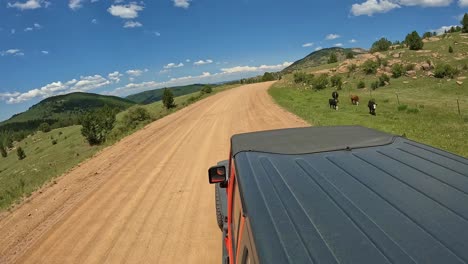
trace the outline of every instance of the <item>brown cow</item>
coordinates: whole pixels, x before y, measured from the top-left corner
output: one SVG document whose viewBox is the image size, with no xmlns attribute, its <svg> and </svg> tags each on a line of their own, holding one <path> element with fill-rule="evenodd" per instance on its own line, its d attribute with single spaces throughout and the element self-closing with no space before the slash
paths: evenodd
<svg viewBox="0 0 468 264">
<path fill-rule="evenodd" d="M 353 105 L 359 105 L 359 96 L 355 95 L 350 95 L 351 101 Z"/>
</svg>

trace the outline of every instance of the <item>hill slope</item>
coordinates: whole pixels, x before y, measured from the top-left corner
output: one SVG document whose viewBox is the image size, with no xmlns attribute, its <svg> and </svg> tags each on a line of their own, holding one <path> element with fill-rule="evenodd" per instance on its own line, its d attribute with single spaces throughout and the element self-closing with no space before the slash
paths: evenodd
<svg viewBox="0 0 468 264">
<path fill-rule="evenodd" d="M 162 100 L 163 89 L 154 89 L 156 90 L 151 90 L 127 96 L 126 99 L 127 99 L 139 104 L 148 104 Z M 207 86 L 208 85 L 202 84 L 195 84 L 191 85 L 174 87 L 168 88 L 171 90 L 175 97 L 184 95 L 196 92 Z"/>
<path fill-rule="evenodd" d="M 364 53 L 368 52 L 363 49 L 357 48 L 347 48 L 347 49 L 336 47 L 327 48 L 316 51 L 311 53 L 302 59 L 295 62 L 291 65 L 286 68 L 282 71 L 283 74 L 290 73 L 296 70 L 301 70 L 305 68 L 315 67 L 324 64 L 326 64 L 329 57 L 331 53 L 335 53 L 337 56 L 339 62 L 345 59 L 348 52 L 352 52 L 355 55 Z"/>
<path fill-rule="evenodd" d="M 22 113 L 15 115 L 9 119 L 0 123 L 0 130 L 9 130 L 13 131 L 26 130 L 34 130 L 41 122 L 47 122 L 55 127 L 62 127 L 74 124 L 76 123 L 80 115 L 86 112 L 105 106 L 105 105 L 123 110 L 135 104 L 135 103 L 125 99 L 113 96 L 107 96 L 88 93 L 77 92 L 64 95 L 50 97 L 29 108 L 28 110 Z"/>
</svg>

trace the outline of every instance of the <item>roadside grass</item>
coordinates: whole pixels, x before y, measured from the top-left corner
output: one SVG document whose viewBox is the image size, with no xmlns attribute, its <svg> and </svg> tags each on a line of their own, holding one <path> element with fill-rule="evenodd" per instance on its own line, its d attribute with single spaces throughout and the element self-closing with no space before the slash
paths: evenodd
<svg viewBox="0 0 468 264">
<path fill-rule="evenodd" d="M 340 92 L 340 102 L 338 112 L 329 108 L 328 101 L 334 88 L 328 88 L 320 91 L 316 91 L 309 88 L 293 84 L 291 76 L 287 76 L 270 88 L 269 93 L 280 106 L 304 119 L 311 124 L 318 126 L 345 125 L 360 125 L 399 135 L 404 135 L 410 139 L 450 151 L 468 158 L 468 93 L 467 86 L 459 86 L 453 80 L 449 82 L 443 79 L 427 78 L 412 79 L 404 77 L 390 80 L 390 85 L 373 90 L 368 88 L 362 89 L 356 89 L 357 82 L 362 79 L 366 82 L 366 87 L 370 87 L 370 83 L 375 80 L 376 76 L 367 76 L 357 73 L 354 78 L 347 79 L 343 76 L 345 81 L 349 81 Z M 367 103 L 370 98 L 375 98 L 377 105 L 377 115 L 373 116 L 368 113 Z M 349 96 L 351 94 L 360 96 L 360 106 L 352 105 Z M 458 114 L 457 99 L 460 105 L 461 116 Z M 398 105 L 397 93 L 400 103 Z"/>
<path fill-rule="evenodd" d="M 175 98 L 176 107 L 167 111 L 163 106 L 161 101 L 150 104 L 138 106 L 147 109 L 151 116 L 151 120 L 141 123 L 133 129 L 118 131 L 118 128 L 122 126 L 124 116 L 128 110 L 119 113 L 116 118 L 116 124 L 108 141 L 103 146 L 90 146 L 81 134 L 81 126 L 72 126 L 63 128 L 55 129 L 47 133 L 37 132 L 29 136 L 20 142 L 14 142 L 15 148 L 8 153 L 8 157 L 4 158 L 0 157 L 0 211 L 7 209 L 11 209 L 14 204 L 19 204 L 22 198 L 30 196 L 33 192 L 46 184 L 54 184 L 53 179 L 65 173 L 83 161 L 91 157 L 105 147 L 113 144 L 123 138 L 133 133 L 149 123 L 159 119 L 195 102 L 222 91 L 236 87 L 237 85 L 223 85 L 213 89 L 212 93 L 202 95 L 198 92 L 178 97 Z M 26 152 L 26 158 L 19 161 L 16 152 L 16 147 L 20 147 Z M 56 140 L 56 144 L 52 143 Z"/>
<path fill-rule="evenodd" d="M 15 142 L 15 147 L 21 146 L 27 157 L 23 160 L 19 160 L 15 150 L 11 151 L 7 158 L 0 158 L 0 210 L 6 209 L 15 202 L 19 202 L 23 195 L 28 196 L 40 186 L 57 176 L 64 173 L 77 164 L 88 158 L 102 148 L 89 145 L 81 135 L 80 126 L 71 126 L 69 127 L 55 129 L 47 133 L 39 132 L 29 136 L 20 142 Z M 55 146 L 51 141 L 56 140 Z"/>
</svg>

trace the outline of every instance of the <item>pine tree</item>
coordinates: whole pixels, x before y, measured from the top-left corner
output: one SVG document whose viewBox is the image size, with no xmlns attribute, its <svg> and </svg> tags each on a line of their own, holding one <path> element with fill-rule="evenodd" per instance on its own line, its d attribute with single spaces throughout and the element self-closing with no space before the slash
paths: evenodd
<svg viewBox="0 0 468 264">
<path fill-rule="evenodd" d="M 167 88 L 164 88 L 162 102 L 163 100 L 163 105 L 168 109 L 175 107 L 174 98 L 173 94 L 171 90 Z"/>
<path fill-rule="evenodd" d="M 415 31 L 413 31 L 413 32 L 407 35 L 405 39 L 405 42 L 408 46 L 410 50 L 420 50 L 423 48 L 424 44 L 421 38 L 417 32 Z"/>
<path fill-rule="evenodd" d="M 462 26 L 462 33 L 468 33 L 468 13 L 465 13 L 461 22 Z"/>
<path fill-rule="evenodd" d="M 329 58 L 328 60 L 328 64 L 335 63 L 338 61 L 337 58 L 336 54 L 335 53 L 331 53 Z"/>
</svg>

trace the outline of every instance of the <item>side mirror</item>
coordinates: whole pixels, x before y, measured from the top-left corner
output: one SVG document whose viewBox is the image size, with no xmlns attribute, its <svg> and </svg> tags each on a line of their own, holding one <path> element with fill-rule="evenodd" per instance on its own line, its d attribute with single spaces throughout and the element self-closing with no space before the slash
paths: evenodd
<svg viewBox="0 0 468 264">
<path fill-rule="evenodd" d="M 214 166 L 210 168 L 208 172 L 209 176 L 209 182 L 210 184 L 219 183 L 225 182 L 227 180 L 226 173 L 226 167 L 224 166 Z"/>
</svg>

